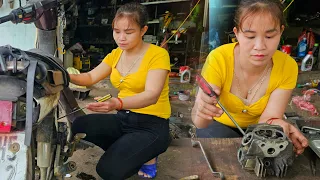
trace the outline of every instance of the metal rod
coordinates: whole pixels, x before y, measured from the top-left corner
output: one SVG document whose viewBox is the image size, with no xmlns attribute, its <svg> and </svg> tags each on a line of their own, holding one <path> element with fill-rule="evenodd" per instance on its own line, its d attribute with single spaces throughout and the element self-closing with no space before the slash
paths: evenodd
<svg viewBox="0 0 320 180">
<path fill-rule="evenodd" d="M 233 122 L 239 130 L 243 135 L 244 137 L 245 133 L 239 125 L 231 115 L 220 102 L 220 101 L 217 102 L 218 104 L 223 110 L 227 115 Z"/>
<path fill-rule="evenodd" d="M 108 100 L 112 98 L 112 95 L 110 94 L 108 94 L 94 101 L 97 102 L 103 102 Z M 63 116 L 58 118 L 57 120 L 61 119 L 70 115 L 77 112 L 82 110 L 86 108 L 87 107 L 82 107 L 82 108 L 75 110 Z"/>
<path fill-rule="evenodd" d="M 83 107 L 79 109 L 78 109 L 67 114 L 63 116 L 58 118 L 57 120 L 61 119 L 70 115 L 81 110 L 85 109 L 87 107 Z"/>
<path fill-rule="evenodd" d="M 204 156 L 208 166 L 212 174 L 218 174 L 221 180 L 222 179 L 224 180 L 225 178 L 223 173 L 222 172 L 218 172 L 214 171 L 210 163 L 207 155 L 200 141 L 196 141 L 192 139 L 191 140 L 192 145 L 194 148 L 196 144 L 197 145 L 200 146 L 201 152 L 202 150 L 203 156 Z"/>
</svg>

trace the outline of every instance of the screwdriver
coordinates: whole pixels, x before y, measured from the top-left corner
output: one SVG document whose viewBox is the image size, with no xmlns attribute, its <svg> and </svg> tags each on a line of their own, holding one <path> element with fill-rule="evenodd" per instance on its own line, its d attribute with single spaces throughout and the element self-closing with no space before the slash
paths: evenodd
<svg viewBox="0 0 320 180">
<path fill-rule="evenodd" d="M 112 95 L 110 94 L 108 94 L 94 101 L 99 102 L 103 102 L 108 100 L 112 98 Z M 82 107 L 82 108 L 75 110 L 63 116 L 58 118 L 57 120 L 61 119 L 65 117 L 75 113 L 86 108 L 87 107 Z"/>
<path fill-rule="evenodd" d="M 217 98 L 217 102 L 218 104 L 223 110 L 236 126 L 243 135 L 245 135 L 245 133 L 239 125 L 231 115 L 226 109 L 220 102 L 218 99 L 219 98 L 212 88 L 203 77 L 199 74 L 196 75 L 196 80 L 198 83 L 200 87 L 205 93 L 211 97 L 215 96 Z"/>
</svg>

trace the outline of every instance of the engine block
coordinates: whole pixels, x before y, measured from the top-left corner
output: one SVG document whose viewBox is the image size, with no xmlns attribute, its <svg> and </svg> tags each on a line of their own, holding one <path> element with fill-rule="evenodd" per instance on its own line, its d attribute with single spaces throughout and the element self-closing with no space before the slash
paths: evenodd
<svg viewBox="0 0 320 180">
<path fill-rule="evenodd" d="M 276 125 L 260 124 L 252 125 L 247 128 L 246 133 L 242 140 L 241 145 L 238 151 L 238 160 L 241 165 L 243 169 L 250 171 L 254 171 L 257 176 L 260 177 L 272 176 L 273 175 L 279 177 L 283 177 L 287 174 L 288 167 L 292 165 L 294 160 L 293 144 L 284 133 L 282 127 Z"/>
</svg>

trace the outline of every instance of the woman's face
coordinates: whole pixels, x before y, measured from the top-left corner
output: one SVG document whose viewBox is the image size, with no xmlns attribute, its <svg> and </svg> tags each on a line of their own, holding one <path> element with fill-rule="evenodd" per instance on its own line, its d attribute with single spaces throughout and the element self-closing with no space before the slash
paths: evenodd
<svg viewBox="0 0 320 180">
<path fill-rule="evenodd" d="M 246 18 L 242 24 L 242 31 L 234 27 L 234 33 L 235 33 L 239 43 L 241 57 L 246 59 L 255 66 L 263 66 L 267 64 L 271 59 L 277 48 L 279 44 L 281 35 L 284 28 L 282 25 L 281 29 L 277 22 L 276 24 L 270 14 L 262 14 L 258 15 L 252 16 Z"/>
<path fill-rule="evenodd" d="M 147 29 L 147 26 L 143 27 L 145 28 L 140 28 L 140 26 L 136 23 L 132 22 L 127 18 L 123 17 L 115 21 L 113 31 L 113 37 L 118 46 L 123 50 L 128 50 L 133 48 L 142 41 L 142 37 L 145 33 Z"/>
</svg>

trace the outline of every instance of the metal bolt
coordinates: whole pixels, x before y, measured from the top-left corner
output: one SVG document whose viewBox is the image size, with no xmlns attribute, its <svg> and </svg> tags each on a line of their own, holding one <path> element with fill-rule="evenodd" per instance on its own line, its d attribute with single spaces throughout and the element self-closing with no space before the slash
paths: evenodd
<svg viewBox="0 0 320 180">
<path fill-rule="evenodd" d="M 12 143 L 9 147 L 9 151 L 12 151 L 10 152 L 15 153 L 19 151 L 20 150 L 20 146 L 19 143 Z"/>
</svg>

